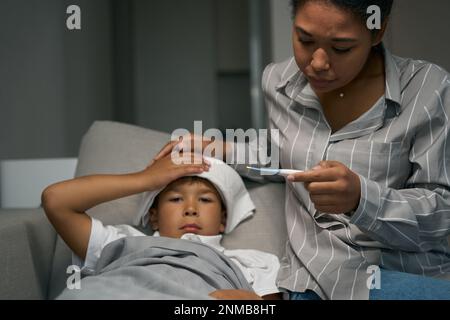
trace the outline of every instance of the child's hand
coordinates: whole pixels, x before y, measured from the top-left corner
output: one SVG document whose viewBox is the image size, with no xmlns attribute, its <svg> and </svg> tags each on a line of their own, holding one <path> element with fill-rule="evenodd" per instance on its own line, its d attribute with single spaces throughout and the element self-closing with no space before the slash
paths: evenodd
<svg viewBox="0 0 450 320">
<path fill-rule="evenodd" d="M 173 181 L 181 177 L 194 174 L 199 174 L 205 171 L 209 171 L 210 164 L 200 155 L 196 154 L 185 154 L 182 158 L 188 160 L 189 164 L 176 164 L 172 161 L 171 154 L 154 161 L 144 170 L 139 174 L 142 176 L 146 190 L 151 191 L 164 187 Z"/>
</svg>

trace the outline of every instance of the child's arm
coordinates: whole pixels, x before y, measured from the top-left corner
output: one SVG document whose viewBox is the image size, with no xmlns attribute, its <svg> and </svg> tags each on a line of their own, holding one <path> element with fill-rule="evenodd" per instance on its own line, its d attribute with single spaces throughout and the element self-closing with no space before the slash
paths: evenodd
<svg viewBox="0 0 450 320">
<path fill-rule="evenodd" d="M 209 168 L 205 163 L 199 164 L 190 164 L 176 165 L 172 163 L 170 155 L 149 165 L 145 170 L 135 173 L 116 175 L 96 175 L 81 177 L 57 183 L 46 188 L 42 194 L 42 204 L 48 218 L 58 233 L 74 253 L 81 258 L 85 260 L 91 229 L 91 220 L 85 211 L 101 203 L 147 191 L 159 189 L 177 178 L 190 174 L 201 173 Z"/>
</svg>

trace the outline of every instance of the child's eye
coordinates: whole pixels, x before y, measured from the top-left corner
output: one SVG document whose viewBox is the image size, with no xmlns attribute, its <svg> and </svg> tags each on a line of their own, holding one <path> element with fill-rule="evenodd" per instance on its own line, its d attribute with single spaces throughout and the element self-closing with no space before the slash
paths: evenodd
<svg viewBox="0 0 450 320">
<path fill-rule="evenodd" d="M 210 202 L 214 201 L 213 200 L 209 198 L 203 197 L 202 198 L 201 196 L 200 201 L 209 203 Z"/>
<path fill-rule="evenodd" d="M 170 200 L 168 201 L 173 202 L 179 202 L 183 199 L 180 197 L 173 197 L 168 199 Z"/>
</svg>

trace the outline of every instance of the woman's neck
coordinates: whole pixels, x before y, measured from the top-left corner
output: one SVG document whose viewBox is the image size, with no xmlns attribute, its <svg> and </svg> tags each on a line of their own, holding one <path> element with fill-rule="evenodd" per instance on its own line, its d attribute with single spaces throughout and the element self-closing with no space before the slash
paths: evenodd
<svg viewBox="0 0 450 320">
<path fill-rule="evenodd" d="M 336 132 L 350 122 L 355 120 L 371 108 L 374 104 L 384 93 L 385 87 L 384 66 L 383 55 L 378 52 L 372 52 L 365 66 L 358 76 L 348 85 L 332 92 L 326 93 L 318 96 L 322 106 L 324 114 L 333 132 Z"/>
</svg>

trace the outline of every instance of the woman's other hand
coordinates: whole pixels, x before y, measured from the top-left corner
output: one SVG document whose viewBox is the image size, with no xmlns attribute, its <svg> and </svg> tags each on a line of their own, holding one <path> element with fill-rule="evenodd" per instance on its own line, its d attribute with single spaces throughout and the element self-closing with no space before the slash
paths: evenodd
<svg viewBox="0 0 450 320">
<path fill-rule="evenodd" d="M 361 195 L 360 188 L 360 180 L 358 175 L 340 162 L 332 161 L 321 161 L 319 165 L 308 171 L 289 176 L 288 180 L 292 182 L 304 182 L 305 187 L 310 194 L 310 197 L 317 210 L 325 213 L 340 214 L 347 213 L 356 210 L 359 204 Z"/>
</svg>

